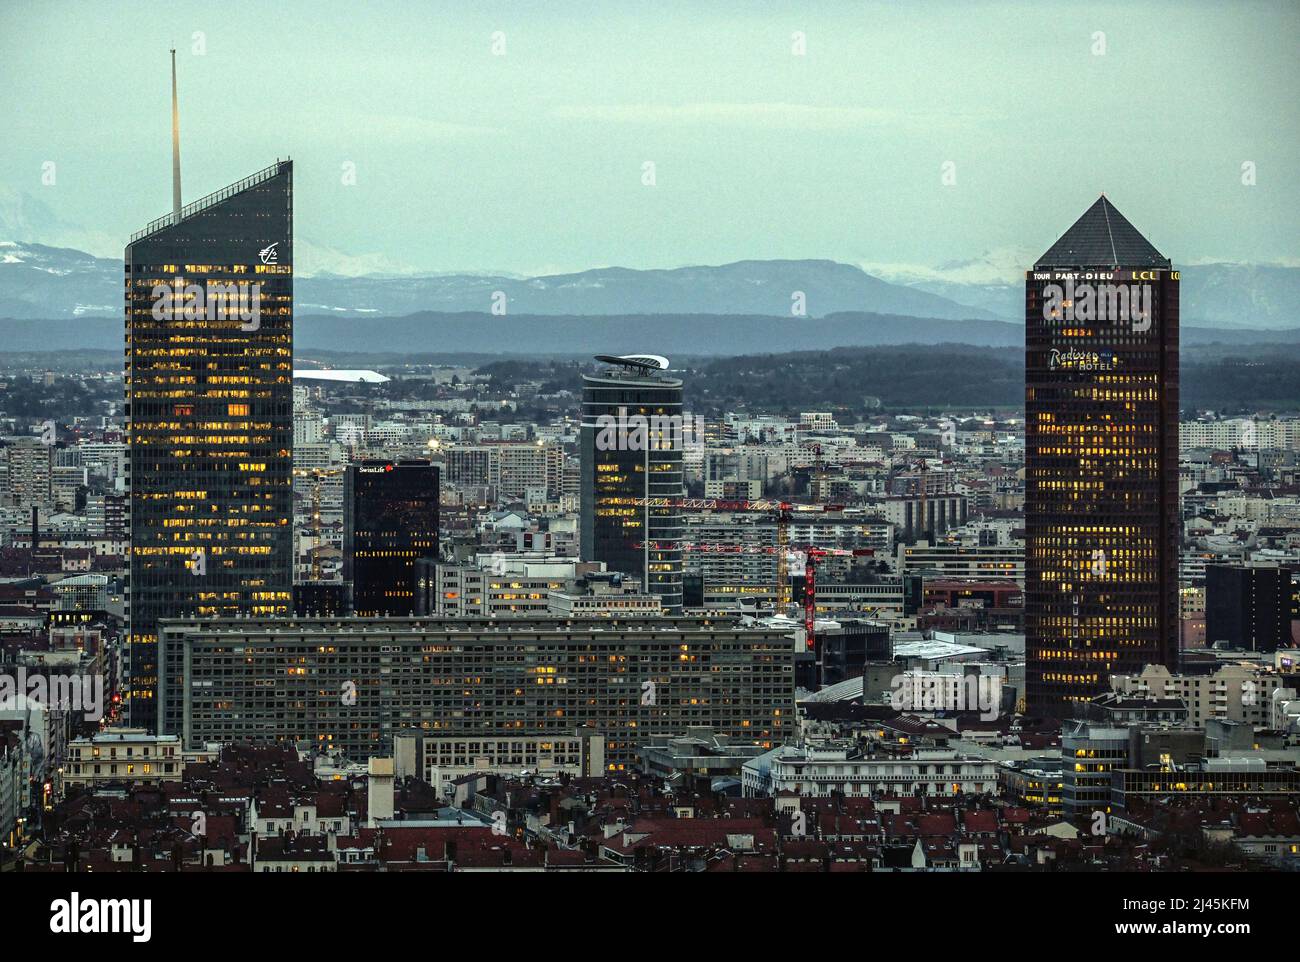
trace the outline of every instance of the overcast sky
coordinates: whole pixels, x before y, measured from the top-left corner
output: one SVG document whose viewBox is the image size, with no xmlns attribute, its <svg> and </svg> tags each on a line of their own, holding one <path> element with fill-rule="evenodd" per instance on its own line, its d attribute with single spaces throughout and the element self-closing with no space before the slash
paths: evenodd
<svg viewBox="0 0 1300 962">
<path fill-rule="evenodd" d="M 295 231 L 298 239 L 395 265 L 442 271 L 496 269 L 528 273 L 602 266 L 665 267 L 753 258 L 828 258 L 850 262 L 938 264 L 1008 247 L 1043 251 L 1102 191 L 1165 253 L 1181 264 L 1205 260 L 1296 261 L 1300 6 L 1293 2 L 1008 3 L 925 0 L 888 3 L 462 2 L 80 2 L 3 0 L 0 4 L 0 196 L 9 205 L 46 206 L 58 219 L 92 233 L 101 254 L 118 256 L 128 234 L 170 208 L 168 47 L 178 47 L 186 202 L 289 155 L 296 161 Z M 1255 186 L 1241 183 L 1246 162 L 1255 164 Z M 54 184 L 41 183 L 47 161 L 56 164 Z M 796 31 L 806 36 L 806 54 L 795 54 Z"/>
</svg>

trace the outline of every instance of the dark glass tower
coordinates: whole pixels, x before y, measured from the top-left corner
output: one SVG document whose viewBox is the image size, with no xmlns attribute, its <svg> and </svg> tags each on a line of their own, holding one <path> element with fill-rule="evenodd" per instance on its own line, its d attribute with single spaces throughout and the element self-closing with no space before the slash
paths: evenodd
<svg viewBox="0 0 1300 962">
<path fill-rule="evenodd" d="M 416 578 L 418 560 L 438 558 L 439 530 L 439 470 L 426 460 L 379 461 L 368 460 L 349 466 L 345 476 L 344 505 L 344 579 L 352 583 L 353 611 L 360 616 L 411 616 L 417 611 Z"/>
<path fill-rule="evenodd" d="M 1027 709 L 1032 714 L 1069 718 L 1075 706 L 1109 689 L 1109 674 L 1136 672 L 1149 663 L 1176 667 L 1178 627 L 1177 589 L 1179 272 L 1103 196 L 1041 257 L 1026 277 L 1026 559 Z"/>
<path fill-rule="evenodd" d="M 129 456 L 131 554 L 128 596 L 131 723 L 164 732 L 180 731 L 182 678 L 179 652 L 158 651 L 158 619 L 289 614 L 292 588 L 292 405 L 293 309 L 292 164 L 282 161 L 153 223 L 132 237 L 125 251 L 125 377 Z M 156 703 L 160 672 L 168 672 L 168 705 Z"/>
<path fill-rule="evenodd" d="M 581 556 L 584 561 L 605 562 L 608 569 L 640 577 L 646 592 L 659 595 L 667 612 L 680 613 L 682 606 L 682 509 L 677 504 L 646 504 L 647 499 L 681 500 L 684 496 L 683 447 L 690 427 L 683 431 L 682 381 L 666 375 L 667 362 L 658 357 L 603 357 L 596 358 L 611 365 L 599 374 L 584 376 L 581 433 Z"/>
<path fill-rule="evenodd" d="M 1293 568 L 1270 565 L 1206 565 L 1205 601 L 1206 605 L 1206 640 L 1208 644 L 1226 642 L 1232 647 L 1250 651 L 1269 652 L 1291 647 L 1291 623 L 1298 615 L 1297 597 L 1300 587 L 1293 581 Z"/>
</svg>

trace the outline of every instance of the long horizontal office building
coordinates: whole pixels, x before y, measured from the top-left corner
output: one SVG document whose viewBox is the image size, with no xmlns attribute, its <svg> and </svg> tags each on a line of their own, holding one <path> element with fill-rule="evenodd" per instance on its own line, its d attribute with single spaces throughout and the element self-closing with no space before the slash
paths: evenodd
<svg viewBox="0 0 1300 962">
<path fill-rule="evenodd" d="M 1229 450 L 1236 448 L 1248 450 L 1273 449 L 1300 450 L 1300 418 L 1269 419 L 1255 418 L 1236 418 L 1210 421 L 1185 421 L 1179 424 L 1179 450 L 1186 451 L 1198 448 Z"/>
<path fill-rule="evenodd" d="M 1295 799 L 1300 793 L 1300 769 L 1293 765 L 1271 766 L 1262 758 L 1209 758 L 1200 763 L 1172 770 L 1116 768 L 1110 772 L 1110 803 L 1113 810 L 1126 810 L 1138 802 L 1150 803 L 1154 800 L 1193 799 L 1203 804 L 1218 797 L 1232 799 L 1250 797 L 1266 804 L 1275 798 Z"/>
<path fill-rule="evenodd" d="M 722 511 L 684 516 L 684 574 L 698 582 L 700 597 L 693 603 L 705 607 L 742 603 L 773 604 L 777 601 L 777 523 L 766 516 Z M 848 571 L 850 563 L 892 558 L 894 547 L 891 523 L 859 516 L 830 515 L 813 520 L 795 519 L 789 525 L 788 544 L 800 552 L 809 547 L 861 552 L 859 557 L 831 556 L 821 559 L 818 575 L 828 583 L 841 580 L 840 574 Z M 802 575 L 802 562 L 792 566 L 792 574 Z"/>
<path fill-rule="evenodd" d="M 500 553 L 494 556 L 480 555 L 473 564 L 436 564 L 435 592 L 426 602 L 426 611 L 443 617 L 535 614 L 546 615 L 549 611 L 549 592 L 574 591 L 578 581 L 586 575 L 601 568 L 600 564 L 579 562 L 576 558 L 511 556 Z"/>
<path fill-rule="evenodd" d="M 1191 724 L 1201 726 L 1213 719 L 1227 720 L 1262 728 L 1270 726 L 1275 692 L 1290 686 L 1289 677 L 1259 666 L 1241 663 L 1224 665 L 1212 674 L 1172 673 L 1163 665 L 1148 665 L 1138 674 L 1111 675 L 1110 684 L 1116 693 L 1143 698 L 1180 699 L 1188 710 Z"/>
<path fill-rule="evenodd" d="M 742 790 L 745 797 L 773 796 L 783 792 L 792 792 L 801 796 L 826 796 L 837 792 L 849 797 L 869 797 L 878 792 L 894 795 L 925 795 L 933 798 L 961 794 L 988 794 L 997 790 L 998 766 L 995 760 L 943 750 L 920 751 L 908 757 L 887 755 L 865 756 L 854 749 L 790 745 L 779 747 L 742 765 Z"/>
<path fill-rule="evenodd" d="M 466 738 L 462 736 L 427 736 L 420 740 L 421 776 L 449 799 L 454 793 L 453 783 L 468 776 L 482 773 L 513 776 L 525 768 L 544 778 L 564 773 L 583 777 L 599 777 L 605 775 L 605 738 L 581 728 L 564 735 L 521 736 L 513 733 L 492 738 Z"/>
<path fill-rule="evenodd" d="M 902 574 L 933 572 L 943 579 L 1011 579 L 1023 588 L 1025 575 L 1025 553 L 1023 543 L 1008 545 L 965 545 L 947 544 L 910 546 L 900 545 L 897 550 L 897 573 Z"/>
<path fill-rule="evenodd" d="M 411 729 L 431 737 L 476 739 L 569 735 L 583 725 L 603 734 L 606 771 L 635 766 L 637 749 L 649 739 L 704 725 L 737 741 L 770 748 L 794 737 L 794 640 L 786 629 L 741 625 L 733 619 L 694 618 L 607 620 L 520 617 L 413 618 L 245 619 L 163 622 L 162 630 L 183 658 L 183 669 L 163 676 L 185 678 L 183 744 L 197 746 L 246 738 L 285 742 L 309 739 L 359 760 L 391 752 L 394 733 Z"/>
</svg>

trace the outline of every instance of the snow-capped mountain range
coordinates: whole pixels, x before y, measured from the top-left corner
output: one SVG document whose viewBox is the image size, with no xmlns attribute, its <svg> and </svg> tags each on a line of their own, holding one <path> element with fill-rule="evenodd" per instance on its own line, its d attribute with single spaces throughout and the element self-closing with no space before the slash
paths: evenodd
<svg viewBox="0 0 1300 962">
<path fill-rule="evenodd" d="M 1275 329 L 1300 327 L 1300 317 L 1295 308 L 1300 291 L 1300 267 L 1295 264 L 1257 264 L 1207 261 L 1176 264 L 1181 274 L 1180 306 L 1182 324 L 1206 327 Z M 947 297 L 957 302 L 981 308 L 1005 319 L 1022 319 L 1024 272 L 1037 256 L 1030 250 L 1005 248 L 985 253 L 977 258 L 933 266 L 863 263 L 862 268 L 888 281 Z"/>
<path fill-rule="evenodd" d="M 1023 267 L 1004 269 L 1005 255 L 928 268 L 905 265 L 869 264 L 862 267 L 823 260 L 743 261 L 731 264 L 659 270 L 608 268 L 528 278 L 502 273 L 486 274 L 397 272 L 376 257 L 359 258 L 299 241 L 294 245 L 300 261 L 317 265 L 317 271 L 299 269 L 295 292 L 298 313 L 369 316 L 400 316 L 416 312 L 489 312 L 501 293 L 510 314 L 567 315 L 700 314 L 793 316 L 800 299 L 811 318 L 849 311 L 957 320 L 1023 320 Z M 121 310 L 121 262 L 74 249 L 0 239 L 0 318 L 29 319 L 117 315 Z M 1218 328 L 1278 329 L 1300 327 L 1294 305 L 1300 302 L 1300 268 L 1290 266 L 1216 263 L 1182 267 L 1181 313 L 1184 325 Z"/>
<path fill-rule="evenodd" d="M 298 313 L 399 316 L 421 311 L 448 312 L 489 312 L 503 294 L 510 314 L 569 315 L 662 314 L 756 314 L 791 317 L 800 309 L 815 318 L 846 310 L 947 319 L 995 319 L 992 313 L 919 289 L 880 280 L 853 266 L 827 261 L 745 261 L 727 265 L 659 270 L 604 268 L 574 273 L 526 278 L 505 274 L 426 274 L 362 273 L 363 260 L 351 266 L 355 272 L 349 276 L 328 272 L 298 273 L 294 289 Z M 79 250 L 0 240 L 0 317 L 25 319 L 117 314 L 121 308 L 121 261 L 96 257 Z"/>
<path fill-rule="evenodd" d="M 509 314 L 584 315 L 692 314 L 798 316 L 800 309 L 815 318 L 846 311 L 953 320 L 1023 320 L 1023 276 L 1038 252 L 1003 247 L 971 259 L 932 266 L 890 263 L 845 264 L 829 260 L 751 260 L 722 265 L 643 270 L 615 267 L 529 277 L 502 272 L 431 272 L 393 263 L 377 253 L 355 255 L 301 237 L 295 239 L 296 308 L 301 315 L 402 316 L 418 312 L 488 312 L 503 299 Z M 62 222 L 41 199 L 0 187 L 0 317 L 26 320 L 92 316 L 117 317 L 122 310 L 121 259 L 90 254 L 117 251 L 122 242 Z M 1294 306 L 1300 299 L 1300 266 L 1220 263 L 1182 264 L 1182 322 L 1190 327 L 1271 329 L 1300 328 Z"/>
</svg>

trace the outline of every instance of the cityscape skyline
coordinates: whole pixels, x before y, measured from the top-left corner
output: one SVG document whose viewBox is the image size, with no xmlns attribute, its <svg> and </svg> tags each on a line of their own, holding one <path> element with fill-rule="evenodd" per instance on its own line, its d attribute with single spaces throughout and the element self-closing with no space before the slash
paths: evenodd
<svg viewBox="0 0 1300 962">
<path fill-rule="evenodd" d="M 739 895 L 752 874 L 809 874 L 846 897 L 873 890 L 924 921 L 945 874 L 980 920 L 1013 919 L 1018 936 L 1248 935 L 1277 922 L 1285 875 L 1300 868 L 1300 267 L 1260 267 L 1294 257 L 1298 6 L 1138 0 L 1124 6 L 1005 0 L 617 7 L 581 0 L 375 5 L 28 4 L 0 8 L 0 85 L 17 92 L 12 149 L 0 158 L 0 740 L 0 873 L 27 932 L 189 945 L 208 915 L 196 894 L 255 873 L 290 918 L 316 918 L 327 873 L 337 943 L 360 931 L 348 908 L 428 909 L 430 882 L 468 930 L 455 875 L 531 873 L 618 890 L 613 875 L 713 875 L 713 891 Z M 535 277 L 480 273 L 471 264 L 628 263 L 644 265 Z M 136 217 L 145 195 L 165 197 L 169 92 L 171 205 Z M 1210 249 L 1249 260 L 1196 266 Z M 535 938 L 536 912 L 506 912 Z M 863 889 L 840 875 L 888 875 Z M 743 939 L 745 921 L 710 934 Z"/>
</svg>

